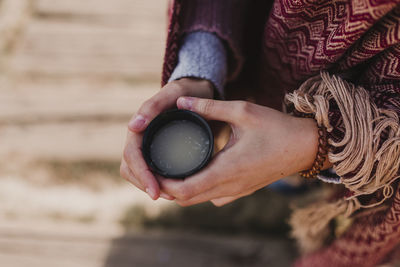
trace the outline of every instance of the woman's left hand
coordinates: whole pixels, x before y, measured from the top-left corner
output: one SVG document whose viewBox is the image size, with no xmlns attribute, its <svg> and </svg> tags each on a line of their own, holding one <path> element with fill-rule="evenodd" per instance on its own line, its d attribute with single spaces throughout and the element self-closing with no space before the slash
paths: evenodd
<svg viewBox="0 0 400 267">
<path fill-rule="evenodd" d="M 232 131 L 231 137 L 228 143 L 212 160 L 207 167 L 198 173 L 183 180 L 168 179 L 159 177 L 160 184 L 163 191 L 176 198 L 176 202 L 183 206 L 191 205 L 212 200 L 215 205 L 220 206 L 228 203 L 240 197 L 248 195 L 261 188 L 291 174 L 310 168 L 316 156 L 318 145 L 318 133 L 315 121 L 311 119 L 294 117 L 270 108 L 242 101 L 220 101 L 190 97 L 182 97 L 177 100 L 178 109 L 188 109 L 197 113 L 209 120 L 223 121 L 231 125 Z"/>
</svg>

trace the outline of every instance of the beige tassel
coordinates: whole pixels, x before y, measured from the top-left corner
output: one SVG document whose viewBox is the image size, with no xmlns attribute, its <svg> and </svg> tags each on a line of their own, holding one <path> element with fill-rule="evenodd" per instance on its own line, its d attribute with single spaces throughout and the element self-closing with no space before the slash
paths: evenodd
<svg viewBox="0 0 400 267">
<path fill-rule="evenodd" d="M 335 76 L 330 76 L 327 72 L 323 72 L 319 75 L 311 78 L 304 82 L 300 88 L 292 93 L 286 95 L 286 102 L 293 103 L 296 110 L 300 112 L 314 114 L 318 125 L 325 126 L 328 132 L 332 131 L 328 116 L 329 106 L 329 101 L 333 99 L 337 104 L 341 113 L 345 130 L 345 137 L 339 142 L 328 140 L 329 144 L 334 147 L 343 147 L 342 151 L 338 153 L 328 152 L 328 160 L 334 164 L 335 171 L 341 178 L 341 183 L 355 193 L 351 198 L 340 200 L 334 203 L 319 203 L 303 209 L 295 210 L 290 222 L 293 228 L 293 236 L 298 238 L 303 251 L 310 251 L 314 250 L 322 245 L 329 232 L 327 226 L 332 219 L 339 215 L 349 216 L 356 210 L 360 208 L 371 208 L 379 205 L 392 196 L 394 191 L 391 184 L 399 178 L 400 156 L 400 128 L 398 115 L 394 111 L 378 109 L 370 99 L 368 92 L 363 87 L 357 87 Z M 367 205 L 361 205 L 357 198 L 357 196 L 371 194 L 380 189 L 383 190 L 383 198 L 375 203 Z M 379 148 L 382 131 L 387 131 L 388 137 Z M 349 173 L 353 173 L 352 177 L 344 176 Z M 377 166 L 375 173 L 372 172 L 375 165 Z"/>
<path fill-rule="evenodd" d="M 355 196 L 371 194 L 382 188 L 391 184 L 400 177 L 398 176 L 400 164 L 400 127 L 398 115 L 394 111 L 378 109 L 374 103 L 370 100 L 368 92 L 363 87 L 356 87 L 352 84 L 345 81 L 336 76 L 331 76 L 325 72 L 308 80 L 295 92 L 286 95 L 286 101 L 293 103 L 295 108 L 300 112 L 314 114 L 318 124 L 326 127 L 328 132 L 333 131 L 328 119 L 329 101 L 333 98 L 340 109 L 345 129 L 345 136 L 340 142 L 328 141 L 330 145 L 336 147 L 345 147 L 342 151 L 336 154 L 332 152 L 328 153 L 329 161 L 334 164 L 334 169 L 341 178 L 341 182 L 348 188 L 354 192 Z M 385 129 L 388 133 L 388 137 L 379 148 L 381 134 Z M 355 173 L 352 177 L 342 178 L 349 173 Z M 375 163 L 378 167 L 373 175 L 373 170 Z"/>
<path fill-rule="evenodd" d="M 293 212 L 289 222 L 292 227 L 291 235 L 298 241 L 300 249 L 302 253 L 308 253 L 316 250 L 321 247 L 322 247 L 330 233 L 329 222 L 338 215 L 343 215 L 347 218 L 349 216 L 356 210 L 360 208 L 360 202 L 356 199 L 347 200 L 341 199 L 336 202 L 330 203 L 323 202 L 314 204 L 302 209 L 295 209 Z"/>
</svg>

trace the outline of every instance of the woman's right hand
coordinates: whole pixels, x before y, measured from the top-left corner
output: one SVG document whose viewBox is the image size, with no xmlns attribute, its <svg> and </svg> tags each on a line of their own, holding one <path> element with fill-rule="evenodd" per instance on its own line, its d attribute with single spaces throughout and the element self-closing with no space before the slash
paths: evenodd
<svg viewBox="0 0 400 267">
<path fill-rule="evenodd" d="M 143 132 L 151 121 L 159 114 L 166 110 L 174 107 L 178 98 L 182 96 L 190 96 L 202 98 L 212 98 L 214 93 L 212 84 L 208 81 L 203 79 L 187 78 L 182 79 L 171 82 L 167 84 L 156 94 L 144 103 L 142 105 L 137 113 L 132 118 L 128 125 L 128 129 L 127 138 L 121 162 L 120 171 L 121 176 L 143 191 L 147 193 L 154 201 L 160 197 L 171 200 L 175 199 L 165 193 L 161 192 L 159 184 L 154 175 L 147 165 L 142 155 L 141 148 Z"/>
</svg>

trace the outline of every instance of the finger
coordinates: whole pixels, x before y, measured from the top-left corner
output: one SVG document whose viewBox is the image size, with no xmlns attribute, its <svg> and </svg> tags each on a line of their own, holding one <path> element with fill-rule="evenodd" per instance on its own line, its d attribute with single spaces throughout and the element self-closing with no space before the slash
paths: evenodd
<svg viewBox="0 0 400 267">
<path fill-rule="evenodd" d="M 120 168 L 120 173 L 121 177 L 131 183 L 139 189 L 145 192 L 145 189 L 141 183 L 141 182 L 136 179 L 124 160 L 122 160 Z M 160 192 L 160 198 L 162 198 L 168 200 L 174 200 L 175 198 L 163 192 Z"/>
<path fill-rule="evenodd" d="M 234 197 L 232 201 L 243 196 L 249 195 L 250 194 L 254 192 L 254 190 L 248 190 L 244 192 L 237 193 L 239 189 L 238 189 L 237 185 L 233 184 L 222 184 L 224 185 L 219 185 L 224 187 L 222 191 L 221 188 L 214 188 L 204 193 L 187 200 L 181 200 L 177 199 L 176 201 L 179 205 L 184 206 L 188 206 L 195 205 L 201 203 L 202 203 L 216 199 L 221 199 Z"/>
<path fill-rule="evenodd" d="M 243 197 L 248 196 L 252 194 L 260 188 L 267 186 L 268 185 L 258 185 L 252 188 L 252 189 L 240 194 L 234 196 L 230 196 L 213 199 L 211 201 L 215 206 L 220 207 L 228 204 L 231 203 L 236 200 Z"/>
<path fill-rule="evenodd" d="M 176 203 L 182 206 L 187 207 L 185 206 L 190 206 L 202 203 L 209 201 L 213 199 L 218 199 L 222 198 L 229 197 L 229 190 L 223 190 L 225 191 L 218 190 L 214 191 L 213 189 L 212 192 L 206 192 L 205 194 L 201 194 L 194 197 L 190 199 L 186 200 L 176 199 Z M 225 185 L 220 185 L 223 186 Z"/>
<path fill-rule="evenodd" d="M 175 198 L 163 192 L 160 193 L 160 198 L 162 198 L 168 200 L 175 200 Z"/>
<path fill-rule="evenodd" d="M 250 191 L 234 196 L 223 197 L 215 199 L 212 199 L 211 201 L 215 206 L 220 207 L 230 203 L 240 198 L 253 194 L 256 191 L 251 190 Z"/>
<path fill-rule="evenodd" d="M 137 180 L 134 176 L 132 172 L 129 168 L 124 159 L 122 159 L 120 169 L 120 174 L 122 178 L 123 178 L 134 185 L 135 186 L 142 191 L 145 191 L 145 189 L 141 183 L 141 182 Z"/>
<path fill-rule="evenodd" d="M 222 191 L 218 188 L 214 188 L 204 193 L 194 197 L 188 200 L 177 200 L 177 203 L 182 206 L 188 206 L 210 201 L 216 200 L 216 203 L 221 206 L 231 202 L 237 199 L 242 197 L 247 196 L 253 193 L 257 190 L 269 184 L 269 182 L 264 182 L 252 186 L 246 189 L 242 189 L 235 184 L 225 184 L 221 186 L 224 186 L 225 191 Z"/>
<path fill-rule="evenodd" d="M 179 97 L 177 101 L 177 107 L 180 109 L 185 109 L 190 110 L 197 113 L 210 120 L 216 120 L 221 121 L 228 122 L 232 124 L 237 124 L 242 118 L 248 108 L 248 106 L 253 104 L 243 101 L 223 101 L 191 97 Z"/>
<path fill-rule="evenodd" d="M 156 179 L 151 171 L 145 162 L 142 155 L 141 149 L 141 145 L 142 135 L 134 133 L 128 132 L 127 144 L 124 151 L 123 157 L 130 170 L 132 171 L 133 175 L 141 184 L 152 199 L 156 200 L 160 194 L 160 190 L 159 185 Z"/>
<path fill-rule="evenodd" d="M 158 177 L 160 188 L 165 192 L 179 200 L 188 200 L 213 189 L 221 194 L 227 192 L 227 195 L 217 195 L 207 200 L 209 200 L 223 196 L 233 195 L 233 192 L 228 190 L 233 190 L 236 188 L 229 188 L 237 184 L 231 181 L 238 176 L 236 163 L 236 156 L 241 149 L 233 146 L 228 149 L 222 150 L 216 154 L 206 168 L 195 174 L 182 180 L 172 179 L 167 179 L 163 177 Z M 229 186 L 223 186 L 225 183 L 229 183 Z"/>
<path fill-rule="evenodd" d="M 236 200 L 242 196 L 235 196 L 233 197 L 224 197 L 211 200 L 211 201 L 215 206 L 220 207 L 230 203 Z"/>
<path fill-rule="evenodd" d="M 204 192 L 209 190 L 214 187 L 216 187 L 225 182 L 225 176 L 223 172 L 227 173 L 226 169 L 228 170 L 232 168 L 230 167 L 226 168 L 226 162 L 223 157 L 230 158 L 224 155 L 227 153 L 223 153 L 217 154 L 205 169 L 204 169 L 198 173 L 183 180 L 173 179 L 169 179 L 161 177 L 158 178 L 159 183 L 162 190 L 168 194 L 180 200 L 187 200 L 192 198 Z"/>
<path fill-rule="evenodd" d="M 164 88 L 167 90 L 162 90 L 155 95 L 144 103 L 140 108 L 136 114 L 130 121 L 128 124 L 129 131 L 130 130 L 137 133 L 142 131 L 146 128 L 150 121 L 154 119 L 157 115 L 166 110 L 172 107 L 176 104 L 177 96 L 182 95 L 181 91 L 185 89 L 176 84 L 170 84 L 167 86 L 171 88 Z"/>
</svg>

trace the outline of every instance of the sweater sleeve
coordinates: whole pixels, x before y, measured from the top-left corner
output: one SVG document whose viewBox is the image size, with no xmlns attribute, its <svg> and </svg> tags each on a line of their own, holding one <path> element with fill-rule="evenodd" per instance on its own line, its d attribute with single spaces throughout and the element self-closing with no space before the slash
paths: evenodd
<svg viewBox="0 0 400 267">
<path fill-rule="evenodd" d="M 375 260 L 377 264 L 388 252 L 398 234 L 394 225 L 398 225 L 399 203 L 400 190 L 399 186 L 400 168 L 400 42 L 380 53 L 370 60 L 364 71 L 357 79 L 345 80 L 338 75 L 331 75 L 325 72 L 306 81 L 298 90 L 286 96 L 286 100 L 301 112 L 314 114 L 318 124 L 327 127 L 330 150 L 328 156 L 340 178 L 340 182 L 348 189 L 343 198 L 336 198 L 301 209 L 295 210 L 291 217 L 290 222 L 293 228 L 292 236 L 297 238 L 303 248 L 312 249 L 317 239 L 324 240 L 324 232 L 332 219 L 339 215 L 348 217 L 361 208 L 378 207 L 359 217 L 353 216 L 354 221 L 351 227 L 332 244 L 301 259 L 295 266 L 311 266 L 318 262 L 344 266 L 353 265 L 362 266 L 367 254 L 369 260 Z M 361 250 L 359 248 L 360 240 L 374 240 Z M 337 258 L 345 254 L 352 256 L 345 258 Z"/>
<path fill-rule="evenodd" d="M 172 8 L 163 69 L 163 85 L 168 81 L 178 61 L 178 51 L 184 36 L 192 32 L 201 31 L 213 33 L 221 40 L 225 47 L 227 56 L 227 70 L 226 81 L 234 80 L 241 72 L 244 61 L 244 47 L 243 42 L 245 25 L 248 7 L 251 1 L 241 0 L 192 0 L 188 1 L 180 0 L 174 0 Z"/>
<path fill-rule="evenodd" d="M 368 32 L 358 39 L 356 44 L 347 50 L 341 59 L 328 69 L 329 73 L 323 73 L 305 82 L 298 91 L 288 96 L 291 102 L 295 104 L 296 109 L 303 109 L 309 113 L 314 113 L 318 123 L 327 127 L 330 150 L 328 154 L 329 159 L 340 178 L 340 182 L 351 192 L 352 198 L 363 195 L 371 195 L 378 192 L 378 202 L 382 202 L 393 194 L 395 183 L 400 177 L 400 35 L 399 27 L 400 6 L 398 5 L 389 11 L 384 12 L 380 18 Z"/>
<path fill-rule="evenodd" d="M 200 30 L 210 32 L 215 34 L 228 45 L 228 56 L 229 63 L 227 80 L 233 79 L 237 76 L 241 69 L 244 61 L 243 48 L 244 27 L 245 23 L 247 6 L 249 1 L 243 0 L 191 0 L 184 6 L 182 33 L 186 33 Z"/>
<path fill-rule="evenodd" d="M 178 63 L 171 75 L 168 81 L 176 80 L 185 77 L 192 77 L 206 79 L 210 81 L 218 92 L 221 97 L 223 97 L 224 93 L 223 89 L 227 73 L 227 57 L 224 45 L 217 36 L 208 32 L 199 31 L 190 33 L 186 36 L 184 38 L 178 53 Z"/>
<path fill-rule="evenodd" d="M 357 83 L 344 80 L 338 75 L 331 75 L 325 72 L 308 80 L 297 90 L 286 96 L 287 102 L 293 104 L 295 109 L 301 112 L 314 114 L 318 124 L 327 127 L 330 150 L 327 157 L 333 163 L 335 172 L 340 176 L 340 182 L 351 191 L 351 198 L 375 193 L 381 190 L 381 202 L 393 195 L 393 182 L 400 178 L 400 68 L 400 43 L 377 55 L 359 78 Z M 372 72 L 377 68 L 382 69 L 380 77 L 375 83 L 371 83 Z M 363 84 L 362 80 L 369 81 Z"/>
</svg>

